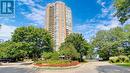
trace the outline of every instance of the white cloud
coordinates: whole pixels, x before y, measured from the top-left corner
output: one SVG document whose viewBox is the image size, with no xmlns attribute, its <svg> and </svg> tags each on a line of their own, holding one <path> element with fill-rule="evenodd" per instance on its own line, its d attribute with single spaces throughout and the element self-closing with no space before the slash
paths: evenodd
<svg viewBox="0 0 130 73">
<path fill-rule="evenodd" d="M 0 29 L 0 39 L 4 40 L 8 40 L 11 39 L 11 32 L 12 34 L 17 27 L 8 25 L 0 24 L 2 25 Z"/>
<path fill-rule="evenodd" d="M 78 25 L 77 23 L 78 26 L 73 27 L 77 30 L 75 31 L 79 31 L 86 32 L 84 31 L 89 30 L 93 28 L 95 27 L 93 27 L 89 24 L 86 23 L 81 25 L 80 24 Z"/>
<path fill-rule="evenodd" d="M 113 17 L 115 11 L 113 6 L 113 2 L 111 3 L 107 6 L 108 5 L 105 6 L 106 1 L 104 4 L 103 0 L 97 0 L 97 3 L 101 5 L 102 6 L 101 10 L 101 14 L 98 14 L 97 18 L 94 18 L 99 20 L 97 23 L 97 29 L 102 30 L 108 30 L 112 28 L 114 28 L 118 26 L 120 26 L 120 22 L 118 21 L 117 17 Z M 103 18 L 103 19 L 102 20 L 102 18 Z"/>
<path fill-rule="evenodd" d="M 107 6 L 102 7 L 101 10 L 101 14 L 97 14 L 99 15 L 96 17 L 102 18 L 106 18 L 104 17 L 110 18 L 108 17 L 113 17 L 113 14 L 115 11 L 112 3 Z M 102 6 L 102 5 L 101 4 L 101 6 Z"/>
<path fill-rule="evenodd" d="M 32 8 L 32 13 L 28 14 L 24 14 L 27 18 L 33 21 L 38 24 L 43 24 L 44 22 L 45 11 L 34 8 Z"/>
<path fill-rule="evenodd" d="M 102 2 L 101 5 L 103 7 L 105 7 L 106 2 Z"/>
<path fill-rule="evenodd" d="M 99 25 L 98 24 L 97 29 L 102 30 L 108 30 L 112 28 L 114 28 L 120 26 L 121 26 L 120 23 L 116 17 L 112 18 L 111 20 L 101 21 L 103 23 Z"/>
<path fill-rule="evenodd" d="M 32 0 L 20 0 L 19 4 L 20 3 L 23 3 L 19 5 L 21 5 L 24 4 L 28 6 L 31 11 L 32 12 L 21 12 L 21 14 L 22 14 L 28 19 L 32 21 L 36 24 L 41 25 L 42 25 L 43 27 L 44 23 L 45 18 L 44 20 L 45 16 L 45 6 L 39 5 L 41 4 L 36 3 Z"/>
<path fill-rule="evenodd" d="M 97 3 L 103 7 L 105 7 L 106 2 L 105 2 L 101 0 L 97 0 Z"/>
<path fill-rule="evenodd" d="M 77 26 L 75 26 L 75 31 L 77 32 L 81 32 L 84 36 L 86 40 L 90 40 L 92 36 L 93 36 L 100 30 L 108 30 L 112 28 L 114 28 L 118 26 L 121 26 L 120 23 L 116 17 L 113 17 L 113 14 L 115 10 L 114 9 L 112 3 L 106 4 L 108 3 L 102 0 L 97 0 L 97 2 L 100 6 L 101 4 L 101 13 L 96 15 L 95 17 L 89 20 L 85 20 L 87 21 L 85 22 L 84 23 Z"/>
<path fill-rule="evenodd" d="M 90 41 L 90 37 L 92 37 L 98 30 L 96 27 L 96 25 L 94 21 L 93 20 L 87 21 L 83 24 L 77 24 L 79 25 L 74 27 L 75 31 L 74 29 L 75 32 L 79 32 L 83 34 L 85 39 L 88 41 Z"/>
<path fill-rule="evenodd" d="M 91 20 L 84 23 L 85 24 L 81 24 L 79 25 L 74 27 L 75 31 L 77 32 L 81 32 L 84 36 L 85 39 L 89 41 L 90 41 L 91 37 L 95 35 L 99 30 L 108 30 L 112 28 L 114 28 L 120 26 L 121 26 L 117 18 L 113 18 L 110 20 L 99 20 L 91 19 Z"/>
<path fill-rule="evenodd" d="M 112 23 L 111 25 L 105 26 L 106 25 L 101 25 L 97 26 L 98 29 L 103 30 L 109 30 L 110 28 L 114 28 L 118 26 L 119 25 L 114 24 L 114 26 Z"/>
<path fill-rule="evenodd" d="M 125 24 L 130 24 L 130 19 L 126 21 Z"/>
<path fill-rule="evenodd" d="M 19 0 L 19 1 L 21 5 L 24 4 L 32 6 L 36 5 L 35 4 L 33 0 Z"/>
</svg>

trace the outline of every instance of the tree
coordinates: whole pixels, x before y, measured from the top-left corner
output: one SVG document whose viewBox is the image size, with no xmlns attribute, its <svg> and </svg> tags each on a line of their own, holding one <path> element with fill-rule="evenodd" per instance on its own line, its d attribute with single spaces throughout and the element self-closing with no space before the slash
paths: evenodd
<svg viewBox="0 0 130 73">
<path fill-rule="evenodd" d="M 52 38 L 49 33 L 45 30 L 41 28 L 37 28 L 32 26 L 27 26 L 29 27 L 23 27 L 17 28 L 14 32 L 12 36 L 12 41 L 15 42 L 20 42 L 33 43 L 36 45 L 34 46 L 33 47 L 38 49 L 42 51 L 40 52 L 45 51 L 52 51 L 53 46 L 52 39 Z"/>
<path fill-rule="evenodd" d="M 60 53 L 60 56 L 64 56 L 66 60 L 67 59 L 70 60 L 74 60 L 79 58 L 79 54 L 72 44 L 70 43 L 62 43 L 62 45 L 61 45 L 59 53 Z"/>
<path fill-rule="evenodd" d="M 34 50 L 36 50 L 31 47 L 31 46 L 35 45 L 33 43 L 31 44 L 32 43 L 20 42 L 15 43 L 17 42 L 6 41 L 8 42 L 1 43 L 0 46 L 0 58 L 6 58 L 15 59 L 17 61 L 22 60 L 26 58 L 32 58 L 35 53 Z"/>
<path fill-rule="evenodd" d="M 11 43 L 12 42 L 6 42 L 4 43 L 0 43 L 0 58 L 8 58 L 8 54 L 7 51 Z"/>
<path fill-rule="evenodd" d="M 124 44 L 123 45 L 125 49 L 125 55 L 130 55 L 130 24 L 126 25 L 125 25 L 124 29 L 123 27 L 125 34 L 125 39 L 126 37 Z"/>
<path fill-rule="evenodd" d="M 30 52 L 31 51 L 30 48 L 31 45 L 27 43 L 17 42 L 19 43 L 11 42 L 8 48 L 8 50 L 6 50 L 7 55 L 8 54 L 7 58 L 11 58 L 16 59 L 16 61 L 22 60 L 27 57 L 29 58 Z"/>
<path fill-rule="evenodd" d="M 71 43 L 80 55 L 80 61 L 83 61 L 83 56 L 87 54 L 88 49 L 90 49 L 90 46 L 87 42 L 83 37 L 82 34 L 76 33 L 72 33 L 65 39 L 65 43 Z"/>
<path fill-rule="evenodd" d="M 115 56 L 120 55 L 123 53 L 120 51 L 124 50 L 120 48 L 122 48 L 122 43 L 123 43 L 125 39 L 124 35 L 126 34 L 123 32 L 123 29 L 119 27 L 117 27 L 109 30 L 102 30 L 98 32 L 97 33 L 95 38 L 93 38 L 93 43 L 92 43 L 95 47 L 99 49 L 98 52 L 98 53 L 102 59 L 103 57 L 104 60 L 108 60 L 110 56 Z"/>
<path fill-rule="evenodd" d="M 11 45 L 11 48 L 13 49 L 8 50 L 11 55 L 10 55 L 11 57 L 20 58 L 26 58 L 24 57 L 30 58 L 34 60 L 40 57 L 41 57 L 41 55 L 43 51 L 46 52 L 53 51 L 53 41 L 51 36 L 45 29 L 33 27 L 34 26 L 29 26 L 27 27 L 20 27 L 15 30 L 12 36 L 11 41 L 12 43 L 13 41 L 13 45 Z"/>
<path fill-rule="evenodd" d="M 130 17 L 130 0 L 115 0 L 114 5 L 117 11 L 115 14 L 115 16 L 117 16 L 122 25 L 123 23 L 124 25 L 125 21 L 127 21 Z"/>
<path fill-rule="evenodd" d="M 10 41 L 4 42 L 0 44 L 0 58 L 12 58 L 17 60 L 18 61 L 22 59 L 29 58 L 34 59 L 32 60 L 37 60 L 35 59 L 40 58 L 42 53 L 45 52 L 52 52 L 53 50 L 53 41 L 51 36 L 45 29 L 33 27 L 34 26 L 30 26 L 26 27 L 20 27 L 15 30 Z"/>
</svg>

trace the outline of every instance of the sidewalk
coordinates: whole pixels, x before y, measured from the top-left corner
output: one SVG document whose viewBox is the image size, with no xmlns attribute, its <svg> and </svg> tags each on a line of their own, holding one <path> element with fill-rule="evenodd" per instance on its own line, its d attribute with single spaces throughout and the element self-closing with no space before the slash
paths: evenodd
<svg viewBox="0 0 130 73">
<path fill-rule="evenodd" d="M 2 65 L 0 65 L 0 67 L 14 67 L 23 68 L 27 68 L 25 67 L 30 68 L 32 68 L 34 66 L 30 63 L 22 62 L 19 62 L 15 63 L 2 63 Z"/>
</svg>

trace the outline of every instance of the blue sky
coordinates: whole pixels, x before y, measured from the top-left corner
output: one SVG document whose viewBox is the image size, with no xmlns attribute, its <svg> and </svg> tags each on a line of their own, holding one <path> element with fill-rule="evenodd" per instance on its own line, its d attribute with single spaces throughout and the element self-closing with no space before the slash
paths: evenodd
<svg viewBox="0 0 130 73">
<path fill-rule="evenodd" d="M 98 30 L 107 30 L 111 28 L 113 28 L 119 26 L 119 23 L 116 17 L 113 17 L 113 15 L 115 11 L 112 4 L 113 2 L 113 0 L 59 0 L 65 2 L 66 5 L 72 9 L 73 21 L 73 32 L 78 32 L 82 33 L 87 40 L 91 38 Z M 16 0 L 16 5 L 15 9 L 16 15 L 15 13 L 15 18 L 0 18 L 0 24 L 2 24 L 2 28 L 0 30 L 0 39 L 2 39 L 7 40 L 11 38 L 11 34 L 17 27 L 24 26 L 34 25 L 35 26 L 44 28 L 45 13 L 45 9 L 47 4 L 50 3 L 57 1 L 58 0 Z"/>
</svg>

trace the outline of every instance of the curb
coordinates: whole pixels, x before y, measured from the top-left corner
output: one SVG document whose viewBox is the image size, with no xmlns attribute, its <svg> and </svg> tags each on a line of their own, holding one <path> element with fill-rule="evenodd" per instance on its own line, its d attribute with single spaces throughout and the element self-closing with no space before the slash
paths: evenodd
<svg viewBox="0 0 130 73">
<path fill-rule="evenodd" d="M 82 64 L 79 64 L 75 66 L 63 67 L 42 67 L 34 66 L 33 64 L 33 69 L 37 69 L 36 70 L 38 69 L 43 70 L 60 70 L 71 69 L 80 67 Z"/>
</svg>

